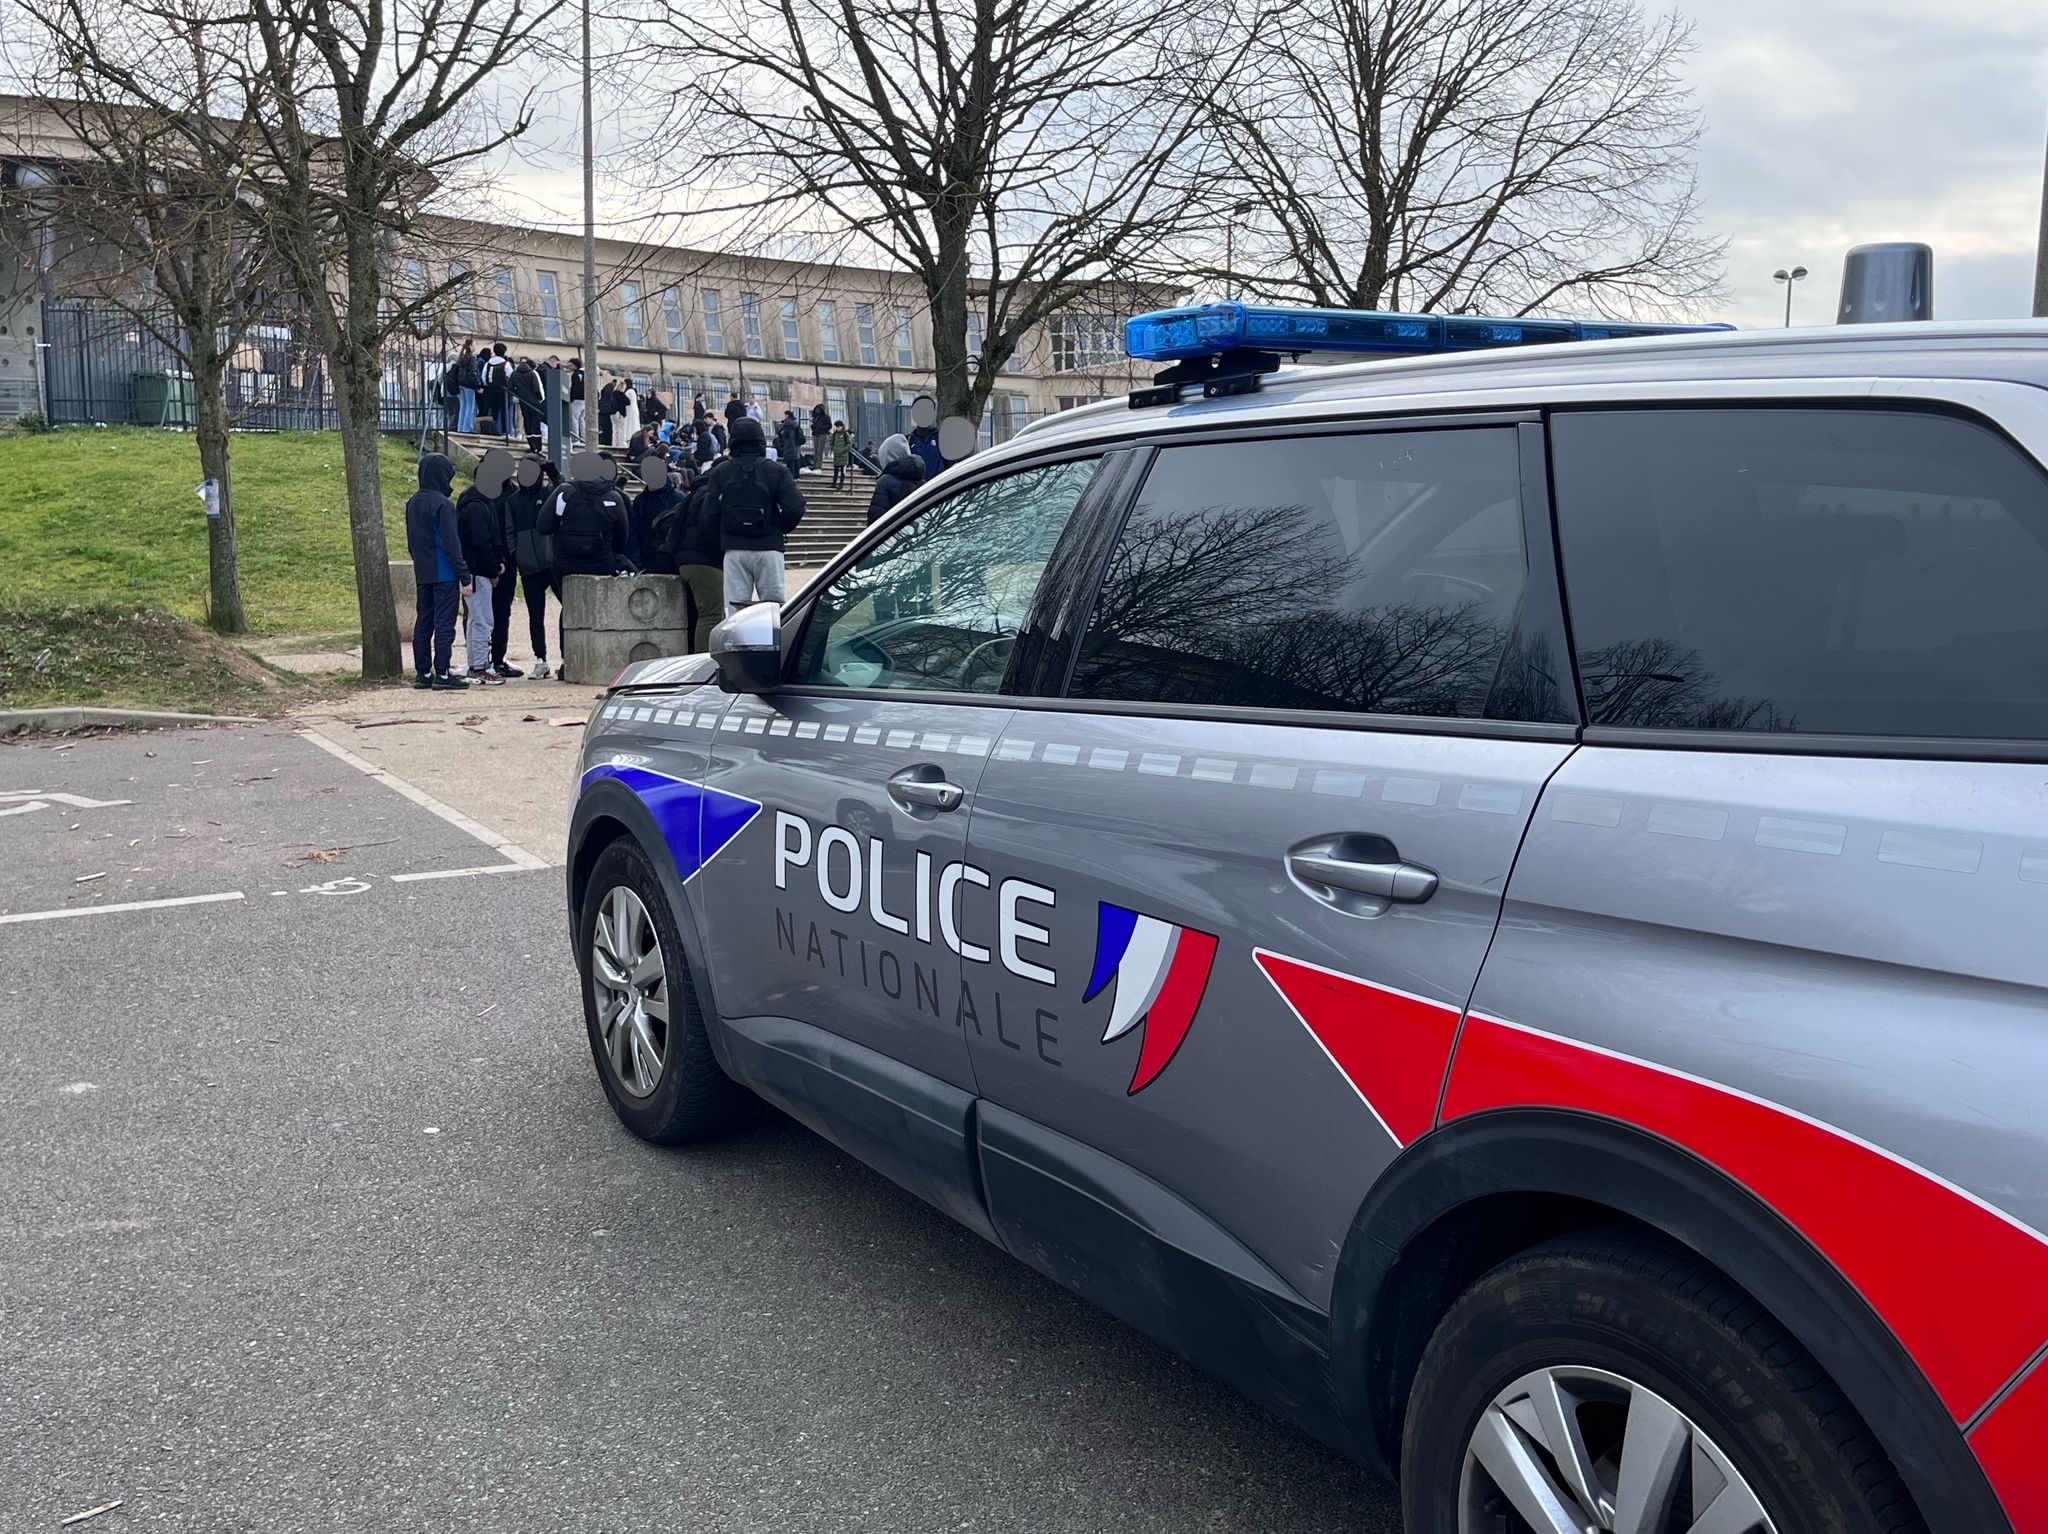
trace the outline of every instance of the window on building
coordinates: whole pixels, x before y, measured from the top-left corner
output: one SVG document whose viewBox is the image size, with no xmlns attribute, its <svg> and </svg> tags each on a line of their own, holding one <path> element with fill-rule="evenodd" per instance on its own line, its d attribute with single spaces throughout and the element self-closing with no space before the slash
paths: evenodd
<svg viewBox="0 0 2048 1534">
<path fill-rule="evenodd" d="M 842 386 L 827 386 L 824 391 L 826 407 L 835 424 L 842 423 L 849 423 L 848 408 L 848 390 Z"/>
<path fill-rule="evenodd" d="M 899 307 L 894 310 L 895 353 L 897 365 L 903 367 L 913 367 L 917 364 L 911 327 L 911 311 L 907 308 Z"/>
<path fill-rule="evenodd" d="M 541 330 L 544 340 L 559 341 L 564 336 L 560 310 L 559 280 L 555 272 L 542 270 L 536 272 L 536 280 Z"/>
<path fill-rule="evenodd" d="M 821 357 L 824 362 L 836 363 L 841 360 L 835 302 L 827 300 L 817 304 L 817 310 L 821 347 Z"/>
<path fill-rule="evenodd" d="M 679 292 L 675 287 L 667 287 L 661 293 L 661 303 L 668 349 L 681 351 L 686 349 L 686 335 L 683 310 Z"/>
<path fill-rule="evenodd" d="M 783 356 L 788 360 L 802 360 L 802 351 L 797 306 L 795 298 L 785 298 L 779 301 L 782 335 Z"/>
<path fill-rule="evenodd" d="M 466 335 L 474 334 L 478 327 L 473 275 L 465 265 L 455 262 L 450 269 L 452 286 L 453 322 L 456 329 Z"/>
<path fill-rule="evenodd" d="M 711 381 L 710 391 L 707 400 L 707 407 L 715 412 L 721 411 L 725 403 L 736 396 L 734 382 L 730 377 L 721 377 Z"/>
<path fill-rule="evenodd" d="M 966 351 L 969 359 L 978 359 L 983 351 L 984 343 L 984 327 L 985 323 L 983 314 L 977 309 L 969 312 L 966 318 Z"/>
<path fill-rule="evenodd" d="M 1112 316 L 1083 314 L 1067 314 L 1054 318 L 1051 328 L 1052 359 L 1051 370 L 1056 373 L 1121 363 L 1125 360 L 1123 322 Z"/>
<path fill-rule="evenodd" d="M 639 284 L 632 282 L 623 282 L 620 286 L 621 309 L 624 326 L 625 343 L 628 348 L 643 348 L 646 343 L 644 313 L 641 302 Z"/>
<path fill-rule="evenodd" d="M 1558 529 L 1588 724 L 1644 728 L 2048 741 L 2048 476 L 2001 435 L 1967 420 L 1899 410 L 1752 409 L 1561 412 L 1552 426 Z"/>
<path fill-rule="evenodd" d="M 743 293 L 740 298 L 745 354 L 754 357 L 765 357 L 760 311 L 760 302 L 758 295 Z"/>
<path fill-rule="evenodd" d="M 1097 607 L 1086 628 L 1071 687 L 1075 697 L 1468 718 L 1482 716 L 1507 647 L 1524 579 L 1517 440 L 1512 428 L 1472 429 L 1269 439 L 1160 449 L 1110 559 Z"/>
<path fill-rule="evenodd" d="M 864 365 L 874 366 L 878 363 L 873 307 L 869 305 L 856 305 L 855 313 L 859 361 Z"/>
<path fill-rule="evenodd" d="M 812 605 L 793 663 L 792 680 L 805 685 L 989 694 L 1000 689 L 1013 640 L 1022 626 L 1046 563 L 1096 470 L 1094 461 L 1078 460 L 1031 468 L 968 487 L 922 514 L 838 575 Z"/>
<path fill-rule="evenodd" d="M 884 402 L 884 390 L 871 387 L 862 389 L 862 395 L 864 403 L 879 408 Z"/>
<path fill-rule="evenodd" d="M 521 335 L 518 305 L 514 276 L 511 268 L 499 268 L 496 274 L 496 298 L 499 315 L 499 327 L 503 336 L 508 339 L 518 339 Z"/>
<path fill-rule="evenodd" d="M 719 294 L 713 290 L 705 290 L 700 294 L 705 333 L 705 350 L 714 355 L 723 355 L 725 348 L 722 333 Z"/>
<path fill-rule="evenodd" d="M 404 261 L 402 269 L 402 299 L 407 305 L 420 306 L 425 297 L 427 286 L 426 268 L 422 260 L 409 258 Z M 409 324 L 416 333 L 423 333 L 431 328 L 431 316 L 419 307 L 415 307 Z"/>
<path fill-rule="evenodd" d="M 792 380 L 782 377 L 772 377 L 767 380 L 767 389 L 769 400 L 777 402 L 789 402 L 792 398 Z"/>
<path fill-rule="evenodd" d="M 1005 395 L 1006 410 L 1008 421 L 1007 437 L 1013 437 L 1023 430 L 1029 420 L 1028 398 L 1019 392 Z"/>
</svg>

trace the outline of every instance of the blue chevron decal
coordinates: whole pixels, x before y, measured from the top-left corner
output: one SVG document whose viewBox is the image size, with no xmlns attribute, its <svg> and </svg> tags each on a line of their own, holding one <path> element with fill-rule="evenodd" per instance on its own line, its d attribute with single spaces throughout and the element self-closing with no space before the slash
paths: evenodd
<svg viewBox="0 0 2048 1534">
<path fill-rule="evenodd" d="M 599 764 L 584 772 L 581 788 L 587 789 L 599 779 L 612 778 L 637 795 L 648 809 L 674 857 L 679 878 L 687 883 L 761 812 L 762 804 L 744 797 L 662 774 L 637 765 Z"/>
</svg>

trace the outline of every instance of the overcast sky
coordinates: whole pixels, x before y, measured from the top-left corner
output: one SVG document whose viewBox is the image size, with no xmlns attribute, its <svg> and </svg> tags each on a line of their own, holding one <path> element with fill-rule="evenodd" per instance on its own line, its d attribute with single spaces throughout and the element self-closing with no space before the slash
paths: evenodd
<svg viewBox="0 0 2048 1534">
<path fill-rule="evenodd" d="M 1844 252 L 1854 244 L 1891 239 L 1923 240 L 1935 249 L 1936 314 L 1940 319 L 2015 316 L 2029 313 L 2048 127 L 2048 5 L 2041 0 L 1690 0 L 1678 8 L 1693 21 L 1697 48 L 1690 73 L 1707 121 L 1700 168 L 1707 229 L 1728 240 L 1726 319 L 1744 326 L 1782 322 L 1782 291 L 1770 277 L 1775 269 L 1804 263 L 1812 272 L 1795 297 L 1795 318 L 1817 323 L 1833 319 Z"/>
<path fill-rule="evenodd" d="M 1689 73 L 1707 123 L 1700 164 L 1705 228 L 1728 242 L 1725 309 L 1715 316 L 1746 327 L 1782 322 L 1782 292 L 1771 271 L 1803 263 L 1812 273 L 1795 294 L 1795 318 L 1817 324 L 1834 318 L 1844 253 L 1854 244 L 1891 239 L 1922 240 L 1935 247 L 1937 317 L 1980 318 L 2028 314 L 2048 130 L 2048 0 L 1684 0 L 1677 8 L 1693 23 L 1696 47 Z M 577 216 L 573 93 L 564 90 L 548 101 L 526 166 L 507 181 L 537 195 L 518 214 L 567 223 Z M 610 212 L 629 214 L 618 191 L 601 193 Z M 620 234 L 657 237 L 645 223 Z"/>
</svg>

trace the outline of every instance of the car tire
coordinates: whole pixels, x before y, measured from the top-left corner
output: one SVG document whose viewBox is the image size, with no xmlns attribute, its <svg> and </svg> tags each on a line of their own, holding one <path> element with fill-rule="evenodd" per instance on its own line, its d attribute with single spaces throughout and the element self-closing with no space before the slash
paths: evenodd
<svg viewBox="0 0 2048 1534">
<path fill-rule="evenodd" d="M 705 1139 L 730 1128 L 743 1117 L 753 1099 L 724 1073 L 713 1054 L 675 917 L 652 865 L 636 842 L 621 838 L 599 854 L 577 917 L 577 949 L 586 1031 L 599 1077 L 618 1119 L 637 1136 L 652 1143 L 670 1145 Z M 663 974 L 660 985 L 641 997 L 643 1032 L 615 1005 L 621 992 L 607 981 L 621 976 L 620 948 L 656 954 Z M 661 1062 L 658 1074 L 648 1071 L 644 1044 L 651 1039 Z M 639 920 L 635 912 L 645 916 L 646 933 L 622 934 Z M 653 1017 L 657 1001 L 666 1018 Z"/>
<path fill-rule="evenodd" d="M 1614 1509 L 1586 1508 L 1605 1494 L 1617 1502 L 1630 1452 L 1640 1452 L 1631 1489 L 1670 1484 L 1670 1516 L 1647 1527 L 1685 1529 L 1715 1494 L 1755 1498 L 1776 1534 L 1919 1534 L 1925 1527 L 1885 1456 L 1836 1387 L 1784 1328 L 1714 1269 L 1649 1239 L 1618 1233 L 1562 1237 L 1521 1254 L 1487 1272 L 1450 1307 L 1424 1352 L 1407 1407 L 1401 1453 L 1401 1489 L 1407 1534 L 1512 1534 L 1553 1525 L 1528 1518 L 1502 1486 L 1520 1473 L 1524 1510 L 1552 1490 L 1564 1493 L 1566 1527 L 1613 1528 Z M 1661 1483 L 1645 1472 L 1661 1460 L 1669 1466 Z M 1670 1447 L 1678 1434 L 1691 1448 Z"/>
</svg>

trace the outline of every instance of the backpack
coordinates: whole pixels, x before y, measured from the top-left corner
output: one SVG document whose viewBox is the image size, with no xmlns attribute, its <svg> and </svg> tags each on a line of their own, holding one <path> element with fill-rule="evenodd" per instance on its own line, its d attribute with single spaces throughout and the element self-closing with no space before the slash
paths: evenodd
<svg viewBox="0 0 2048 1534">
<path fill-rule="evenodd" d="M 478 391 L 482 386 L 482 378 L 477 359 L 473 353 L 457 362 L 459 387 Z"/>
<path fill-rule="evenodd" d="M 723 541 L 763 539 L 772 536 L 769 493 L 762 481 L 765 476 L 765 464 L 744 469 L 736 462 L 719 472 L 713 491 L 717 525 Z"/>
<path fill-rule="evenodd" d="M 577 481 L 571 483 L 565 492 L 557 533 L 552 537 L 556 552 L 566 563 L 593 564 L 606 563 L 614 559 L 610 509 L 618 501 L 614 488 L 593 482 Z"/>
<path fill-rule="evenodd" d="M 547 576 L 551 572 L 554 562 L 554 536 L 539 533 L 533 525 L 515 530 L 513 541 L 515 562 L 521 572 L 538 578 Z"/>
</svg>

